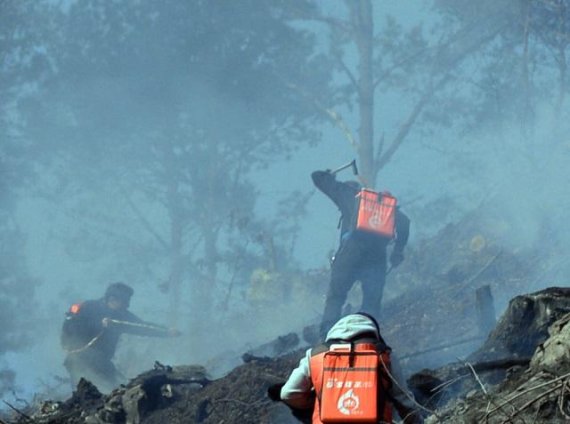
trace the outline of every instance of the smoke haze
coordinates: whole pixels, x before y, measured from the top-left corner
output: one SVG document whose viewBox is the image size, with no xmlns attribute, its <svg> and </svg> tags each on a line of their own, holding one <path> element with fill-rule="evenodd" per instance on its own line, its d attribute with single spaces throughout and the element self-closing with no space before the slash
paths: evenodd
<svg viewBox="0 0 570 424">
<path fill-rule="evenodd" d="M 343 70 L 359 71 L 357 48 L 314 16 L 349 19 L 349 8 L 343 2 L 301 2 L 293 9 L 286 2 L 124 1 L 21 2 L 0 1 L 0 119 L 0 229 L 1 237 L 0 319 L 4 327 L 0 342 L 0 396 L 11 398 L 44 390 L 69 395 L 59 338 L 64 313 L 72 303 L 101 297 L 108 283 L 122 280 L 136 289 L 130 309 L 145 320 L 176 327 L 184 334 L 177 340 L 123 338 L 116 363 L 129 378 L 151 367 L 155 360 L 170 364 L 206 363 L 215 376 L 227 371 L 245 350 L 320 320 L 328 279 L 328 259 L 337 244 L 338 209 L 311 185 L 310 173 L 317 169 L 334 169 L 358 156 L 343 124 L 357 137 L 360 124 L 354 84 Z M 566 51 L 562 40 L 551 39 L 551 10 L 533 9 L 533 27 L 526 56 L 517 26 L 486 29 L 496 37 L 483 37 L 477 47 L 445 44 L 448 40 L 473 40 L 472 23 L 499 12 L 487 2 L 475 11 L 463 3 L 435 2 L 390 2 L 373 10 L 377 41 L 376 140 L 386 148 L 402 131 L 419 103 L 422 107 L 396 152 L 376 174 L 376 187 L 393 191 L 412 220 L 411 247 L 479 208 L 492 229 L 495 242 L 514 252 L 531 250 L 551 261 L 528 290 L 565 284 L 568 271 L 569 156 L 567 82 L 544 39 Z M 497 294 L 499 314 L 513 294 L 508 288 Z M 513 20 L 519 12 L 508 9 L 496 19 Z M 407 290 L 400 286 L 387 300 Z M 352 178 L 348 170 L 338 178 Z"/>
</svg>

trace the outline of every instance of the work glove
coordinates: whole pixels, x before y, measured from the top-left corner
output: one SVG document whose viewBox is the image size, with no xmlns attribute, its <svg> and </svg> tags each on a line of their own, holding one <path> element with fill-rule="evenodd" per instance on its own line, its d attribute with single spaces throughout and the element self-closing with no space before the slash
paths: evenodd
<svg viewBox="0 0 570 424">
<path fill-rule="evenodd" d="M 280 401 L 281 399 L 281 389 L 284 385 L 285 383 L 283 382 L 271 385 L 267 390 L 267 394 L 269 398 L 273 401 Z"/>
<path fill-rule="evenodd" d="M 297 409 L 291 408 L 291 412 L 292 414 L 297 420 L 303 424 L 311 424 L 312 422 L 313 409 Z"/>
<path fill-rule="evenodd" d="M 311 424 L 313 412 L 313 408 L 305 409 L 300 409 L 294 408 L 289 405 L 287 405 L 290 409 L 293 416 L 300 422 L 304 424 Z M 267 390 L 268 397 L 273 401 L 281 401 L 281 395 L 280 395 L 282 387 L 285 385 L 285 382 L 275 384 L 271 385 Z M 314 395 L 313 398 L 314 401 Z"/>
<path fill-rule="evenodd" d="M 404 260 L 404 255 L 402 251 L 400 250 L 393 250 L 390 256 L 390 265 L 394 268 L 398 267 Z"/>
</svg>

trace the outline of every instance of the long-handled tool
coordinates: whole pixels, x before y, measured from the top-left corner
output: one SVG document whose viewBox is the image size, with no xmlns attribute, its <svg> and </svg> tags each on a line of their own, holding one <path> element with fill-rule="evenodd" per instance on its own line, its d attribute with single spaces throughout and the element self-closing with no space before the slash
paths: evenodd
<svg viewBox="0 0 570 424">
<path fill-rule="evenodd" d="M 355 158 L 352 161 L 330 172 L 334 175 L 341 171 L 350 167 L 351 167 L 354 175 L 358 175 L 358 171 Z"/>
<path fill-rule="evenodd" d="M 69 354 L 74 354 L 82 352 L 86 350 L 99 340 L 105 331 L 107 327 L 111 324 L 115 324 L 128 326 L 148 329 L 162 331 L 168 331 L 162 327 L 150 324 L 133 322 L 129 321 L 115 320 L 117 319 L 103 318 L 106 322 L 100 332 L 88 342 L 84 345 L 78 348 L 65 351 Z"/>
</svg>

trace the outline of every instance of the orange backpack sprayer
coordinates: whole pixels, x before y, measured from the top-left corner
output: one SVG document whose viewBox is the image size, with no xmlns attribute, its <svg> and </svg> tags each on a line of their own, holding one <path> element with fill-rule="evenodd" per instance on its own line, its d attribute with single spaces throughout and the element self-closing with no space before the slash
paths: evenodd
<svg viewBox="0 0 570 424">
<path fill-rule="evenodd" d="M 389 377 L 385 370 L 390 364 L 389 350 L 379 352 L 374 344 L 366 343 L 352 345 L 348 343 L 332 345 L 328 351 L 311 358 L 311 373 L 317 396 L 317 403 L 313 417 L 313 423 L 364 423 L 375 424 L 379 422 L 392 423 L 392 406 L 387 397 L 387 392 L 391 384 Z"/>
<path fill-rule="evenodd" d="M 374 233 L 387 238 L 394 238 L 395 234 L 395 219 L 397 203 L 397 199 L 388 192 L 377 193 L 368 189 L 362 189 L 356 196 L 357 208 L 355 229 Z"/>
<path fill-rule="evenodd" d="M 395 237 L 395 219 L 397 204 L 397 199 L 386 191 L 379 193 L 363 187 L 356 196 L 356 212 L 355 216 L 354 229 L 373 233 L 391 239 Z M 343 170 L 348 168 L 352 169 L 354 175 L 358 175 L 358 171 L 355 160 L 354 160 L 330 172 L 334 175 Z"/>
</svg>

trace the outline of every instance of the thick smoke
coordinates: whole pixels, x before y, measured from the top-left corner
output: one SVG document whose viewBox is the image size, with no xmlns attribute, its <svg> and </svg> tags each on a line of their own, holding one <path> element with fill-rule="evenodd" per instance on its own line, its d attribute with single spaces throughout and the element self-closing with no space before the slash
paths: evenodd
<svg viewBox="0 0 570 424">
<path fill-rule="evenodd" d="M 0 396 L 11 393 L 22 374 L 26 393 L 40 387 L 39 377 L 50 387 L 65 378 L 58 336 L 65 312 L 71 303 L 101 297 L 108 283 L 121 280 L 135 287 L 131 310 L 146 320 L 177 327 L 184 334 L 177 340 L 124 339 L 116 360 L 129 378 L 150 367 L 156 359 L 166 363 L 204 363 L 218 357 L 213 372 L 225 372 L 244 350 L 319 320 L 328 281 L 328 255 L 337 245 L 337 210 L 322 195 L 315 196 L 309 177 L 311 170 L 333 168 L 349 161 L 355 153 L 342 131 L 328 127 L 331 110 L 322 105 L 328 92 L 332 105 L 352 96 L 354 80 L 340 83 L 338 57 L 324 59 L 321 42 L 330 34 L 313 25 L 284 25 L 273 8 L 255 1 L 222 7 L 216 2 L 109 2 L 93 0 L 67 3 L 64 11 L 49 3 L 38 15 L 33 2 L 22 0 L 20 8 L 0 2 L 6 25 L 0 38 L 3 57 L 0 95 L 10 97 L 10 109 L 2 109 L 1 136 L 11 141 L 0 146 L 0 323 L 0 354 L 17 351 L 0 375 Z M 478 75 L 481 55 L 447 75 L 461 87 L 450 102 L 431 98 L 431 112 L 420 116 L 431 125 L 415 128 L 379 177 L 379 186 L 395 192 L 413 221 L 411 246 L 474 211 L 496 242 L 515 253 L 535 252 L 545 266 L 526 289 L 565 284 L 570 265 L 565 259 L 570 238 L 567 228 L 568 140 L 552 105 L 536 101 L 532 124 L 524 126 L 510 114 L 482 120 L 461 128 L 448 123 L 476 102 L 483 112 L 489 112 L 477 91 L 460 84 L 478 85 L 489 75 Z M 382 93 L 379 109 L 387 138 L 398 132 L 425 71 L 409 79 L 403 70 L 381 82 L 385 88 L 403 88 L 404 96 Z M 400 58 L 403 29 L 382 15 L 382 42 Z M 406 45 L 433 51 L 432 41 L 423 46 L 419 28 L 406 39 Z M 31 375 L 22 372 L 37 354 L 49 359 Z M 499 313 L 513 292 L 496 293 Z M 394 299 L 409 287 L 389 287 L 386 299 Z M 339 107 L 349 125 L 355 123 L 354 111 Z M 427 13 L 417 21 L 437 22 Z M 327 12 L 345 14 L 334 5 Z M 335 91 L 328 91 L 331 81 L 338 83 Z M 425 66 L 419 53 L 417 67 Z M 405 71 L 417 72 L 411 64 Z"/>
</svg>

